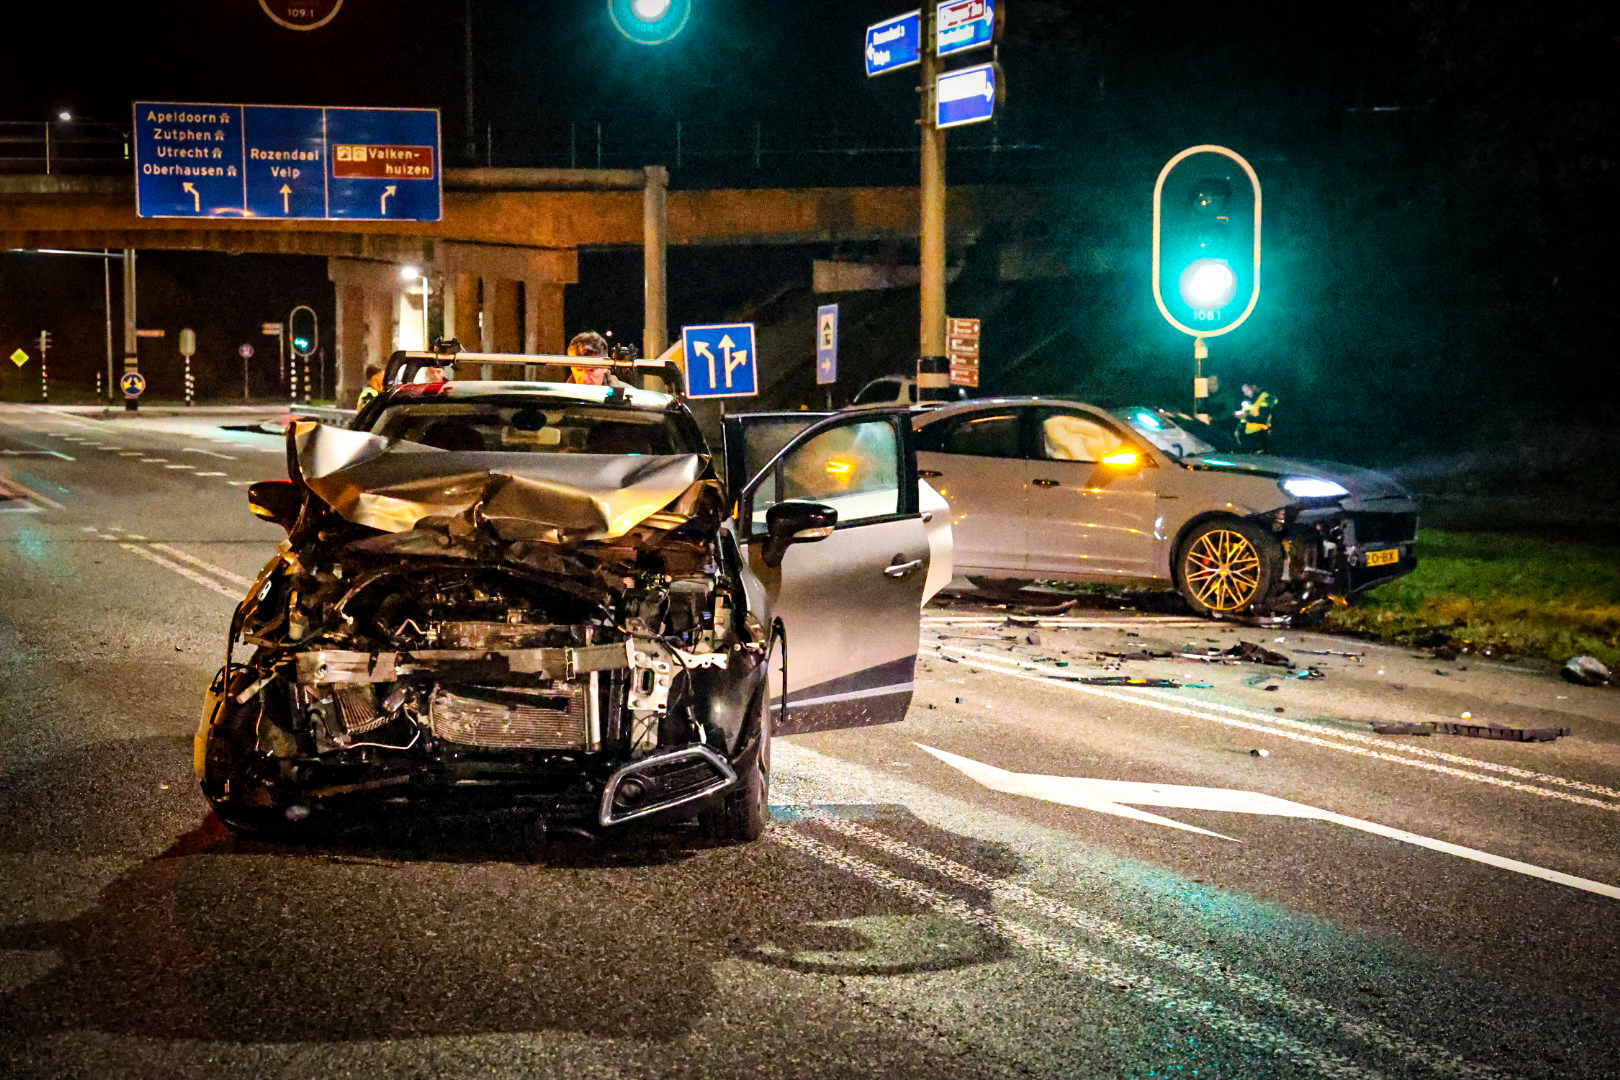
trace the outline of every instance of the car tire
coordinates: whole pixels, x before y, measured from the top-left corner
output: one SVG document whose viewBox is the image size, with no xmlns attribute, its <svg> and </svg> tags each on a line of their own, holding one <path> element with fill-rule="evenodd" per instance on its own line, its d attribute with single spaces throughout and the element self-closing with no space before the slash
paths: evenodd
<svg viewBox="0 0 1620 1080">
<path fill-rule="evenodd" d="M 966 579 L 979 591 L 989 596 L 999 598 L 1015 598 L 1032 583 L 1025 579 L 972 576 Z"/>
<path fill-rule="evenodd" d="M 700 816 L 700 823 L 709 840 L 717 845 L 727 846 L 752 842 L 763 836 L 770 822 L 769 790 L 771 737 L 774 727 L 769 684 L 770 675 L 776 669 L 780 652 L 773 646 L 766 663 L 766 678 L 757 692 L 752 708 L 758 724 L 759 741 L 747 765 L 740 770 L 737 784 L 722 796 L 719 805 L 705 811 Z"/>
<path fill-rule="evenodd" d="M 1235 518 L 1218 518 L 1204 522 L 1189 533 L 1176 550 L 1175 583 L 1193 612 L 1206 617 L 1264 612 L 1276 590 L 1282 563 L 1282 547 L 1272 535 L 1251 523 Z"/>
<path fill-rule="evenodd" d="M 302 832 L 287 816 L 286 809 L 267 782 L 253 775 L 252 756 L 255 752 L 257 718 L 255 706 L 238 704 L 232 698 L 252 681 L 252 669 L 233 669 L 219 707 L 228 711 L 209 731 L 205 745 L 200 786 L 216 817 L 234 834 L 254 839 L 284 841 L 296 838 Z M 225 679 L 223 670 L 215 680 Z"/>
</svg>

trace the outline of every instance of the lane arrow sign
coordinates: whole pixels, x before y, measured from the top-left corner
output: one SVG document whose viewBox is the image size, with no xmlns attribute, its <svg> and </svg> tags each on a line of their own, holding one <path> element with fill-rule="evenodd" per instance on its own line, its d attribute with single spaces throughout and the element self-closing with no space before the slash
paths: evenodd
<svg viewBox="0 0 1620 1080">
<path fill-rule="evenodd" d="M 387 201 L 390 196 L 397 194 L 397 189 L 396 185 L 389 185 L 383 190 L 380 201 L 380 215 L 387 215 Z"/>
<path fill-rule="evenodd" d="M 293 192 L 290 186 L 284 183 L 278 191 L 283 197 L 283 209 L 284 213 L 290 213 L 290 194 Z"/>
<path fill-rule="evenodd" d="M 182 185 L 182 190 L 193 195 L 194 201 L 194 211 L 200 214 L 200 194 L 191 182 L 184 182 Z"/>
<path fill-rule="evenodd" d="M 1235 838 L 1134 808 L 1140 806 L 1256 814 L 1324 821 L 1620 900 L 1620 887 L 1593 881 L 1269 795 L 1244 790 L 1016 773 L 920 744 L 915 745 L 988 789 L 1165 826 L 1228 840 Z"/>
</svg>

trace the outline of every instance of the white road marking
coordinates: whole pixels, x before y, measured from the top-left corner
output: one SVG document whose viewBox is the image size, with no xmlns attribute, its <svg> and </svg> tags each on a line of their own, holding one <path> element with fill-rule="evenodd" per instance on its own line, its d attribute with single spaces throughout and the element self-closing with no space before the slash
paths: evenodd
<svg viewBox="0 0 1620 1080">
<path fill-rule="evenodd" d="M 218 477 L 228 475 L 223 472 L 211 472 L 196 472 L 195 475 L 202 477 Z"/>
<path fill-rule="evenodd" d="M 165 543 L 152 543 L 151 548 L 213 574 L 233 584 L 244 587 L 252 584 L 253 578 L 244 576 L 190 554 Z"/>
<path fill-rule="evenodd" d="M 143 558 L 156 563 L 206 588 L 234 601 L 240 599 L 237 592 L 185 566 L 173 562 L 152 551 L 148 547 L 131 543 L 120 543 L 120 547 Z"/>
<path fill-rule="evenodd" d="M 240 487 L 249 486 L 251 482 L 245 481 L 237 481 L 234 480 L 226 482 L 231 486 L 235 486 Z"/>
<path fill-rule="evenodd" d="M 164 467 L 169 470 L 189 470 L 191 466 L 184 464 L 168 464 Z"/>
<path fill-rule="evenodd" d="M 1073 676 L 1063 670 L 948 645 L 932 651 L 951 654 L 961 662 L 986 671 L 1090 695 L 1296 741 L 1549 798 L 1620 813 L 1620 804 L 1528 784 L 1324 737 L 1345 733 L 1263 714 L 1250 714 L 1262 723 L 1221 714 L 1228 709 L 1198 700 L 1200 710 L 1147 697 L 1154 692 L 1146 688 L 1128 693 L 1066 681 Z M 1477 767 L 1500 770 L 1506 767 L 1462 758 Z M 1289 730 L 1290 725 L 1310 731 Z M 1577 782 L 1565 781 L 1565 786 L 1575 786 Z M 1050 676 L 1030 672 L 1051 672 Z M 1199 711 L 1204 708 L 1221 711 Z"/>
<path fill-rule="evenodd" d="M 191 447 L 187 447 L 181 451 L 187 453 L 201 454 L 232 461 L 237 460 L 234 456 L 203 449 Z"/>
<path fill-rule="evenodd" d="M 21 492 L 31 500 L 59 510 L 66 508 L 61 503 L 37 492 L 8 476 L 5 480 L 7 486 Z"/>
<path fill-rule="evenodd" d="M 165 463 L 168 459 L 160 458 L 141 458 L 141 463 Z"/>
<path fill-rule="evenodd" d="M 924 616 L 921 621 L 924 627 L 939 626 L 1006 625 L 1008 629 L 1028 628 L 1038 624 L 1042 627 L 1087 629 L 1119 627 L 1153 626 L 1160 627 L 1195 627 L 1208 628 L 1212 625 L 1208 620 L 1177 616 L 1131 616 L 1114 619 L 1029 616 L 999 613 L 994 615 L 970 616 Z"/>
<path fill-rule="evenodd" d="M 75 457 L 53 450 L 40 450 L 36 449 L 24 450 L 6 449 L 0 451 L 0 456 L 11 457 L 34 456 L 49 456 L 68 461 L 77 461 Z"/>
<path fill-rule="evenodd" d="M 121 457 L 140 457 L 146 452 L 134 451 L 125 451 L 118 454 Z"/>
<path fill-rule="evenodd" d="M 28 503 L 24 503 L 17 506 L 0 506 L 0 513 L 38 513 L 42 512 L 41 508 Z"/>
<path fill-rule="evenodd" d="M 1136 810 L 1128 804 L 1289 817 L 1325 821 L 1604 896 L 1620 900 L 1620 888 L 1515 860 L 1257 792 L 1230 789 L 1016 773 L 916 743 L 922 749 L 991 790 L 1174 827 L 1230 840 L 1234 838 Z"/>
<path fill-rule="evenodd" d="M 1157 1008 L 1183 1016 L 1213 1030 L 1305 1067 L 1314 1076 L 1348 1078 L 1369 1078 L 1381 1076 L 1322 1048 L 1311 1046 L 1270 1025 L 1254 1021 L 1201 995 L 1169 984 L 1088 951 L 1072 943 L 927 886 L 799 832 L 778 828 L 768 834 L 773 841 L 843 870 L 871 884 L 899 894 L 923 906 L 978 927 L 1076 975 L 1131 994 Z"/>
<path fill-rule="evenodd" d="M 1015 905 L 1089 935 L 1092 939 L 1134 951 L 1145 958 L 1217 985 L 1269 1007 L 1286 1010 L 1318 1024 L 1419 1063 L 1433 1071 L 1481 1079 L 1505 1075 L 1490 1067 L 1468 1062 L 1440 1046 L 1424 1043 L 1376 1021 L 1346 1013 L 1250 974 L 1235 972 L 1219 960 L 1127 927 L 1096 914 L 1062 902 L 1007 878 L 991 876 L 858 822 L 821 812 L 811 812 L 806 817 L 818 825 L 964 885 L 987 893 L 1000 905 Z"/>
</svg>

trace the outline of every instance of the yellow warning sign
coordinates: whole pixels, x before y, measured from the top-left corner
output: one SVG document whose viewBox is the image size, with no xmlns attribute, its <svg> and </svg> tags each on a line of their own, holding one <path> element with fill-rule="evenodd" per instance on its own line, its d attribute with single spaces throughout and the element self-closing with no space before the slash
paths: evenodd
<svg viewBox="0 0 1620 1080">
<path fill-rule="evenodd" d="M 22 366 L 27 363 L 30 358 L 28 354 L 20 348 L 19 348 L 9 355 L 12 362 L 20 368 Z"/>
</svg>

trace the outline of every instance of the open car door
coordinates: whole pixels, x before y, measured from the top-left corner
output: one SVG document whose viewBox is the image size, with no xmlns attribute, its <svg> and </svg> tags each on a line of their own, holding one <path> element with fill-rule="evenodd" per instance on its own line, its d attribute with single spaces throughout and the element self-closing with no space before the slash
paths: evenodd
<svg viewBox="0 0 1620 1080">
<path fill-rule="evenodd" d="M 910 414 L 903 408 L 840 413 L 818 419 L 804 413 L 739 415 L 726 418 L 726 454 L 734 496 L 732 525 L 746 569 L 753 607 L 782 627 L 785 639 L 787 714 L 776 733 L 784 734 L 902 720 L 912 698 L 921 608 L 930 555 L 929 539 L 919 500 Z M 780 704 L 781 683 L 772 686 L 773 705 Z"/>
</svg>

